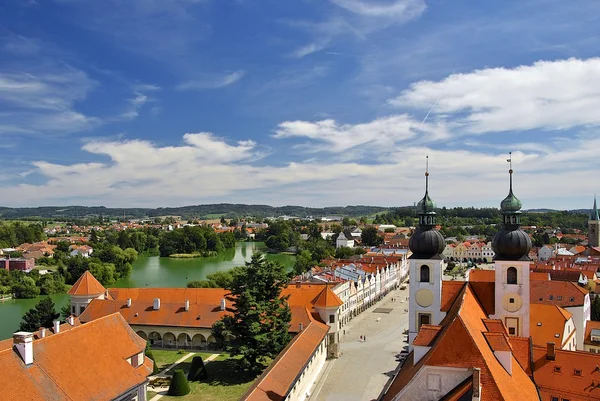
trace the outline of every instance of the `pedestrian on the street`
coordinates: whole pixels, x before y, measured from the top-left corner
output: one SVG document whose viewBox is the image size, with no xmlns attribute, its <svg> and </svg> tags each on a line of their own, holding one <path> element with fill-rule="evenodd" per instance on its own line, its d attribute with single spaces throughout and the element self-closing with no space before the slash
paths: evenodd
<svg viewBox="0 0 600 401">
<path fill-rule="evenodd" d="M 362 342 L 363 337 L 364 336 L 360 335 L 360 339 Z"/>
</svg>

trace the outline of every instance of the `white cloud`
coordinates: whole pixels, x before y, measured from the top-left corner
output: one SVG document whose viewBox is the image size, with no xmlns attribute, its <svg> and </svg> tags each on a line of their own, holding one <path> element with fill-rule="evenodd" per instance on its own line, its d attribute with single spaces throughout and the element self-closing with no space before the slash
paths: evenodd
<svg viewBox="0 0 600 401">
<path fill-rule="evenodd" d="M 327 45 L 328 40 L 324 40 L 320 43 L 315 42 L 300 47 L 293 51 L 290 55 L 295 58 L 301 58 L 324 49 Z"/>
<path fill-rule="evenodd" d="M 379 17 L 392 18 L 403 21 L 415 18 L 421 15 L 426 10 L 426 5 L 424 0 L 399 0 L 384 2 L 380 2 L 353 0 L 330 0 L 335 4 L 356 14 L 368 17 Z"/>
<path fill-rule="evenodd" d="M 97 84 L 81 71 L 67 67 L 47 73 L 7 72 L 0 72 L 0 102 L 4 104 L 4 111 L 0 115 L 2 122 L 0 126 L 0 133 L 67 133 L 79 131 L 91 128 L 99 123 L 99 119 L 85 115 L 75 110 L 75 103 L 83 99 Z"/>
<path fill-rule="evenodd" d="M 373 204 L 396 206 L 412 204 L 423 196 L 424 155 L 430 155 L 431 195 L 441 205 L 474 205 L 496 206 L 508 191 L 508 169 L 505 152 L 484 153 L 478 150 L 448 150 L 416 145 L 395 146 L 386 160 L 380 164 L 316 160 L 286 164 L 254 163 L 260 146 L 252 141 L 242 141 L 232 144 L 209 133 L 185 134 L 180 146 L 160 146 L 147 141 L 136 140 L 86 143 L 82 149 L 92 155 L 108 156 L 107 162 L 59 164 L 42 161 L 33 163 L 34 172 L 46 181 L 40 185 L 25 184 L 3 187 L 3 203 L 10 205 L 64 204 L 76 199 L 78 204 L 103 204 L 109 206 L 161 206 L 221 202 L 316 205 Z M 515 163 L 515 190 L 526 208 L 550 206 L 558 207 L 562 197 L 573 197 L 568 207 L 587 207 L 594 189 L 589 187 L 589 174 L 600 167 L 596 150 L 600 148 L 600 139 L 574 138 L 550 144 L 547 152 L 522 151 L 512 152 Z M 560 191 L 555 190 L 560 182 Z"/>
<path fill-rule="evenodd" d="M 594 58 L 583 60 L 573 58 L 568 60 L 550 61 L 539 61 L 531 65 L 509 68 L 489 68 L 462 74 L 454 74 L 438 82 L 422 81 L 414 83 L 398 97 L 389 102 L 394 105 L 427 109 L 437 101 L 433 114 L 450 114 L 467 132 L 476 133 L 537 129 L 558 130 L 581 126 L 600 124 L 600 58 Z"/>
<path fill-rule="evenodd" d="M 367 123 L 357 124 L 338 124 L 335 120 L 329 119 L 314 122 L 306 121 L 287 121 L 279 124 L 274 137 L 279 138 L 290 138 L 295 137 L 306 138 L 312 141 L 309 145 L 305 146 L 306 150 L 336 153 L 344 152 L 357 147 L 364 153 L 375 151 L 381 155 L 387 155 L 398 143 L 409 140 L 431 141 L 442 138 L 448 135 L 444 127 L 428 124 L 423 124 L 413 119 L 408 115 L 402 114 L 380 118 Z"/>
<path fill-rule="evenodd" d="M 211 75 L 213 76 L 207 76 L 199 80 L 195 80 L 184 82 L 178 85 L 175 89 L 182 90 L 194 90 L 213 89 L 225 87 L 229 86 L 239 81 L 246 75 L 246 71 L 242 70 L 238 70 L 227 74 L 223 76 Z"/>
</svg>

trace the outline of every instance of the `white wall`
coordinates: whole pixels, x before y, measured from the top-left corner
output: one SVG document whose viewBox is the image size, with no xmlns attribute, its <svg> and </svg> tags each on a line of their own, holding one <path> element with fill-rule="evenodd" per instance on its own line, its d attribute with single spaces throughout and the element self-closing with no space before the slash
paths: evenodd
<svg viewBox="0 0 600 401">
<path fill-rule="evenodd" d="M 431 324 L 438 325 L 443 318 L 442 312 L 440 311 L 441 303 L 441 295 L 442 273 L 446 266 L 442 260 L 426 259 L 410 259 L 410 266 L 409 305 L 409 344 L 411 345 L 418 332 L 418 313 L 431 313 Z M 433 301 L 431 305 L 425 307 L 421 306 L 417 303 L 416 294 L 420 289 L 427 289 L 433 293 Z M 431 282 L 420 282 L 420 267 L 423 265 L 428 265 L 430 269 Z"/>
<path fill-rule="evenodd" d="M 285 399 L 287 401 L 305 401 L 308 397 L 313 389 L 314 384 L 318 379 L 325 363 L 326 359 L 326 349 L 325 338 L 319 346 L 318 351 L 313 356 L 311 360 L 297 380 L 289 394 Z"/>
<path fill-rule="evenodd" d="M 584 339 L 587 322 L 591 319 L 591 304 L 589 294 L 586 294 L 584 302 L 584 305 L 580 306 L 570 307 L 563 308 L 572 314 L 572 319 L 575 325 L 576 330 L 576 334 L 577 350 L 584 350 Z"/>
<path fill-rule="evenodd" d="M 394 401 L 437 401 L 453 389 L 459 384 L 467 378 L 472 375 L 472 371 L 465 368 L 455 368 L 428 366 L 423 366 L 413 378 L 394 399 Z"/>
</svg>

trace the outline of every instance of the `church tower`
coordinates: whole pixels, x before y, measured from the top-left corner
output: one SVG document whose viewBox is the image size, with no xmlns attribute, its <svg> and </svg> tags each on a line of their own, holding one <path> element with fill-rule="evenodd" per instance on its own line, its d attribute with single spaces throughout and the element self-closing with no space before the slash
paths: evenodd
<svg viewBox="0 0 600 401">
<path fill-rule="evenodd" d="M 412 253 L 409 262 L 409 275 L 410 279 L 409 290 L 409 343 L 412 349 L 412 344 L 422 324 L 438 325 L 446 314 L 441 312 L 441 297 L 442 273 L 446 266 L 443 260 L 442 253 L 445 247 L 444 237 L 436 230 L 436 204 L 430 197 L 428 193 L 428 157 L 425 175 L 426 183 L 425 195 L 416 207 L 419 218 L 419 224 L 416 230 L 410 237 L 409 246 Z"/>
<path fill-rule="evenodd" d="M 492 246 L 495 253 L 495 314 L 492 318 L 501 319 L 509 331 L 509 335 L 514 336 L 528 337 L 530 333 L 530 259 L 528 255 L 532 245 L 529 235 L 520 229 L 521 201 L 513 194 L 512 181 L 512 156 L 507 160 L 510 164 L 509 175 L 510 187 L 508 196 L 501 203 L 501 208 L 503 219 L 503 228 L 493 237 Z"/>
<path fill-rule="evenodd" d="M 592 211 L 590 217 L 588 221 L 588 247 L 596 247 L 600 246 L 600 218 L 597 206 L 596 197 L 594 195 L 594 202 Z"/>
</svg>

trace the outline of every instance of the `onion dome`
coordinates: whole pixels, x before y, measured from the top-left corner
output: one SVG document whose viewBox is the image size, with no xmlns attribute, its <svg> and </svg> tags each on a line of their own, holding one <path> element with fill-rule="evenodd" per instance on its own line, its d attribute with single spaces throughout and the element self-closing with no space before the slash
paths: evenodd
<svg viewBox="0 0 600 401">
<path fill-rule="evenodd" d="M 425 195 L 417 205 L 417 212 L 419 216 L 419 225 L 415 232 L 411 235 L 409 242 L 409 247 L 412 253 L 411 258 L 422 259 L 442 259 L 441 254 L 445 247 L 445 241 L 442 235 L 436 228 L 436 212 L 435 214 L 436 203 L 430 197 L 428 193 L 428 180 L 429 174 L 427 169 L 425 174 L 426 180 L 426 188 Z"/>
<path fill-rule="evenodd" d="M 512 183 L 512 157 L 507 160 L 511 165 L 509 172 L 510 181 L 509 194 L 501 203 L 501 207 L 503 218 L 503 227 L 494 237 L 492 241 L 492 249 L 495 251 L 495 260 L 530 260 L 528 254 L 532 247 L 532 243 L 529 235 L 520 229 L 521 201 L 513 194 Z"/>
</svg>

